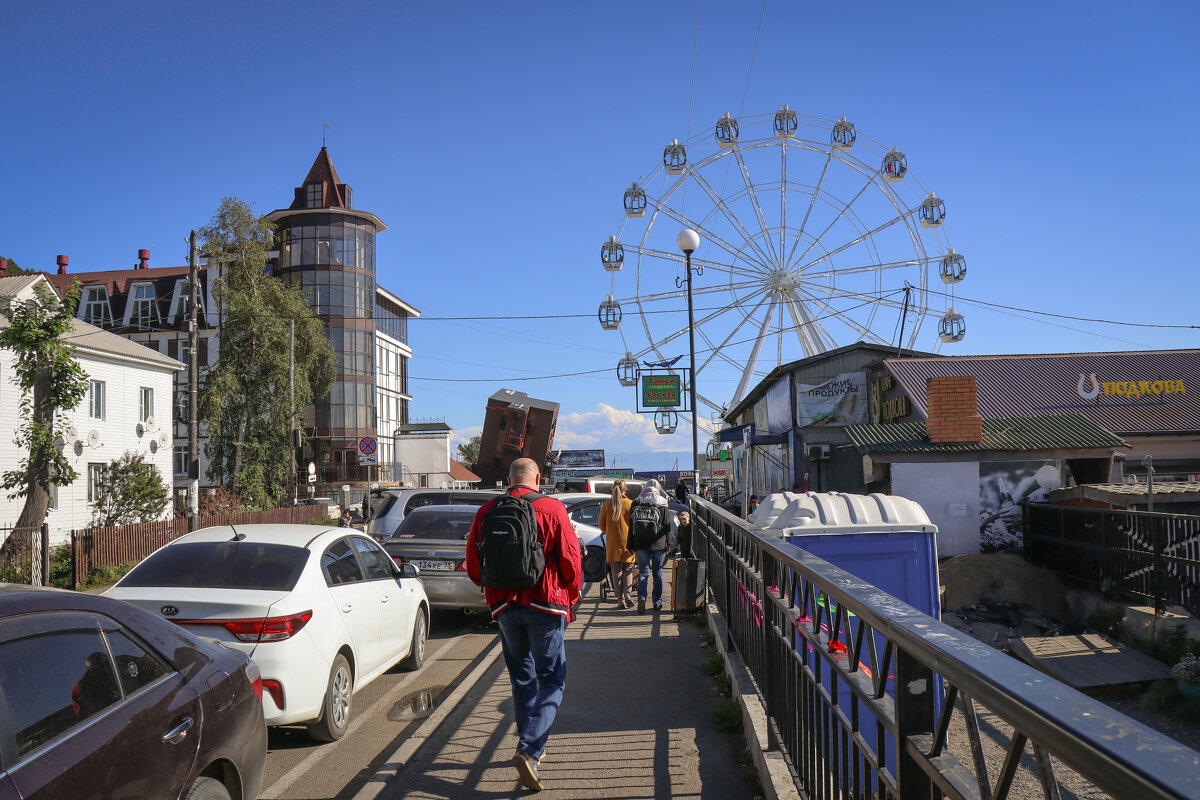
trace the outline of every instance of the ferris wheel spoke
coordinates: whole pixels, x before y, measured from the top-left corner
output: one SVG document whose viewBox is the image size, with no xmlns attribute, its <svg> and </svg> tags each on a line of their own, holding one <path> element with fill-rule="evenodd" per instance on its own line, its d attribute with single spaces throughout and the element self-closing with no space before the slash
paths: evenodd
<svg viewBox="0 0 1200 800">
<path fill-rule="evenodd" d="M 734 146 L 733 152 L 746 188 L 747 194 L 759 224 L 765 241 L 771 241 L 768 226 L 758 198 L 757 190 L 750 177 L 741 148 Z M 773 265 L 777 265 L 780 254 L 774 254 Z"/>
<path fill-rule="evenodd" d="M 746 253 L 724 239 L 707 227 L 690 219 L 666 206 L 659 206 L 660 212 L 684 226 L 696 230 L 705 241 L 710 241 L 733 256 L 749 262 L 756 263 L 754 259 L 747 258 Z"/>
<path fill-rule="evenodd" d="M 738 219 L 729 209 L 726 203 L 712 188 L 708 181 L 697 171 L 691 171 L 691 175 L 696 182 L 705 192 L 714 204 L 714 212 L 719 210 L 744 238 L 747 244 L 757 252 L 762 259 L 761 265 L 765 270 L 767 265 L 773 261 L 772 257 L 765 253 Z M 714 214 L 710 212 L 706 219 Z"/>
<path fill-rule="evenodd" d="M 817 273 L 805 272 L 803 278 L 808 280 L 849 275 L 867 272 L 875 272 L 884 270 L 926 265 L 932 262 L 932 258 L 916 258 L 897 261 L 846 267 L 833 268 L 826 272 Z"/>
<path fill-rule="evenodd" d="M 616 301 L 622 303 L 626 302 L 644 304 L 675 299 L 686 299 L 686 289 L 677 289 L 671 291 L 658 293 L 651 295 L 642 295 L 626 298 L 620 298 Z M 715 294 L 727 293 L 733 290 L 753 287 L 761 285 L 761 281 L 742 282 L 712 286 L 693 289 L 693 296 L 701 296 Z"/>
<path fill-rule="evenodd" d="M 818 258 L 803 265 L 800 269 L 805 270 L 828 259 L 832 256 L 844 251 L 873 237 L 877 234 L 898 223 L 903 221 L 912 214 L 912 210 L 907 210 L 877 227 L 860 235 L 854 239 L 832 250 L 828 251 Z"/>
<path fill-rule="evenodd" d="M 753 344 L 751 353 L 743 372 L 731 404 L 737 405 L 743 398 L 755 371 L 755 367 L 760 353 L 762 345 L 766 338 L 766 332 L 769 326 L 779 298 L 772 297 L 771 304 L 764 317 L 756 338 Z"/>
<path fill-rule="evenodd" d="M 844 204 L 841 210 L 823 231 L 813 241 L 799 257 L 794 260 L 798 261 L 804 259 L 807 255 L 839 221 L 868 188 L 876 184 L 873 178 L 866 182 L 848 203 Z M 793 263 L 792 256 L 801 240 L 802 227 L 796 238 L 788 258 L 788 263 Z M 816 196 L 815 192 L 812 200 L 815 204 Z"/>
<path fill-rule="evenodd" d="M 888 342 L 851 317 L 844 311 L 836 309 L 829 304 L 814 297 L 813 301 L 822 307 L 826 313 L 822 315 L 825 319 L 835 319 L 858 333 L 862 339 L 881 344 L 888 344 Z"/>
<path fill-rule="evenodd" d="M 788 256 L 788 262 L 790 263 L 792 255 L 802 238 L 816 201 L 821 191 L 829 167 L 832 162 L 832 149 L 827 156 L 818 181 L 811 194 L 808 206 L 803 220 L 798 230 L 791 250 Z"/>
<path fill-rule="evenodd" d="M 706 269 L 710 268 L 734 274 L 738 274 L 748 278 L 760 278 L 762 273 L 738 267 L 734 265 L 707 259 L 692 257 L 692 264 Z M 674 253 L 640 245 L 632 244 L 624 249 L 631 253 L 653 257 L 682 265 L 686 264 L 684 256 L 680 253 Z"/>
<path fill-rule="evenodd" d="M 789 291 L 787 303 L 793 322 L 796 326 L 796 333 L 801 346 L 807 355 L 813 355 L 828 350 L 833 340 L 817 320 L 812 318 L 803 302 L 794 291 Z"/>
<path fill-rule="evenodd" d="M 743 316 L 742 320 L 739 322 L 719 345 L 711 347 L 711 351 L 709 356 L 697 370 L 699 372 L 721 354 L 723 350 L 727 347 L 734 337 L 753 316 L 766 300 L 765 294 L 759 300 L 753 308 Z"/>
<path fill-rule="evenodd" d="M 781 168 L 780 201 L 779 255 L 781 260 L 779 266 L 784 266 L 782 256 L 785 246 L 787 227 L 787 156 L 788 148 L 786 138 L 781 144 Z"/>
<path fill-rule="evenodd" d="M 726 306 L 715 310 L 702 318 L 694 321 L 693 327 L 699 330 L 701 326 L 718 318 L 722 315 L 732 311 L 736 310 L 737 306 Z M 681 328 L 657 341 L 653 341 L 649 347 L 656 352 L 662 347 L 674 340 L 687 333 L 689 329 L 687 325 Z"/>
</svg>

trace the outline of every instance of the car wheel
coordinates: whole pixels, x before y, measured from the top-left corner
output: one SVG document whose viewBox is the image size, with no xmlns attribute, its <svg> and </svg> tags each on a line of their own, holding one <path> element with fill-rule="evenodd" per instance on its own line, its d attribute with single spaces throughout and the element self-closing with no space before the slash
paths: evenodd
<svg viewBox="0 0 1200 800">
<path fill-rule="evenodd" d="M 583 566 L 584 576 L 587 581 L 592 582 L 603 580 L 606 566 L 606 554 L 603 548 L 596 546 L 591 546 L 586 549 L 586 552 L 583 557 Z"/>
<path fill-rule="evenodd" d="M 423 609 L 418 608 L 413 630 L 410 653 L 401 663 L 401 667 L 412 672 L 418 669 L 424 664 L 428 625 L 426 615 Z"/>
<path fill-rule="evenodd" d="M 185 795 L 183 800 L 231 800 L 231 796 L 221 782 L 215 779 L 206 777 L 199 777 Z"/>
<path fill-rule="evenodd" d="M 309 725 L 308 730 L 310 737 L 318 741 L 331 742 L 341 738 L 348 729 L 353 688 L 353 674 L 346 657 L 339 653 L 335 658 L 332 666 L 328 685 L 322 708 L 322 715 L 318 721 Z"/>
</svg>

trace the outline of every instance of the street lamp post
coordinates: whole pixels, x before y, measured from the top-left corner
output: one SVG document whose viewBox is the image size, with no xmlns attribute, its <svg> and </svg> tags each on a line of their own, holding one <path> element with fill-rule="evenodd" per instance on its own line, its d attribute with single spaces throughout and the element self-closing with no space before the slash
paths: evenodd
<svg viewBox="0 0 1200 800">
<path fill-rule="evenodd" d="M 686 273 L 690 367 L 690 400 L 692 412 L 692 452 L 693 474 L 693 490 L 698 493 L 700 484 L 700 472 L 698 464 L 698 428 L 696 396 L 696 373 L 694 331 L 691 255 L 699 247 L 700 239 L 697 231 L 685 227 L 677 236 L 677 246 L 685 253 Z"/>
</svg>

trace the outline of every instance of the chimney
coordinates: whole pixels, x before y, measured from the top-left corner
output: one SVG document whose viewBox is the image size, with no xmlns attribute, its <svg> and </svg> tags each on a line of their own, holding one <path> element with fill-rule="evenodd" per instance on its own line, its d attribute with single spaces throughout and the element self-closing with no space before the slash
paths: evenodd
<svg viewBox="0 0 1200 800">
<path fill-rule="evenodd" d="M 58 273 L 59 275 L 67 274 L 68 256 L 63 254 L 57 255 Z"/>
<path fill-rule="evenodd" d="M 140 269 L 148 269 L 148 261 L 150 257 L 150 249 L 139 249 L 138 251 L 139 265 L 135 268 Z"/>
<path fill-rule="evenodd" d="M 0 256 L 0 277 L 5 277 L 8 262 L 6 258 Z"/>
<path fill-rule="evenodd" d="M 926 389 L 927 412 L 926 427 L 930 441 L 936 443 L 980 443 L 982 436 L 982 422 L 978 410 L 976 376 L 932 377 L 927 380 Z"/>
</svg>

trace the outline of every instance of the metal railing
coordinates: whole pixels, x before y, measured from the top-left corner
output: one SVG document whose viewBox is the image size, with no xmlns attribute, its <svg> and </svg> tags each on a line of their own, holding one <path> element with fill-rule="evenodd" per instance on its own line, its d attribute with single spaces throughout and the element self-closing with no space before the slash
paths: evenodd
<svg viewBox="0 0 1200 800">
<path fill-rule="evenodd" d="M 0 527 L 0 582 L 45 585 L 48 581 L 48 551 L 49 529 L 47 524 L 36 527 Z"/>
<path fill-rule="evenodd" d="M 1082 785 L 1117 798 L 1200 798 L 1200 754 L 925 614 L 898 599 L 780 538 L 751 531 L 741 519 L 694 497 L 697 554 L 707 559 L 710 591 L 724 618 L 730 647 L 739 653 L 756 683 L 768 717 L 771 738 L 788 761 L 799 793 L 805 798 L 986 798 L 1071 797 Z"/>
<path fill-rule="evenodd" d="M 1164 513 L 1036 504 L 1025 504 L 1024 509 L 1024 552 L 1027 559 L 1106 593 L 1116 593 L 1154 606 L 1156 614 L 1173 605 L 1183 606 L 1193 615 L 1200 615 L 1200 517 Z"/>
</svg>

